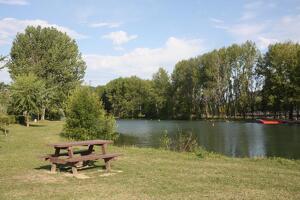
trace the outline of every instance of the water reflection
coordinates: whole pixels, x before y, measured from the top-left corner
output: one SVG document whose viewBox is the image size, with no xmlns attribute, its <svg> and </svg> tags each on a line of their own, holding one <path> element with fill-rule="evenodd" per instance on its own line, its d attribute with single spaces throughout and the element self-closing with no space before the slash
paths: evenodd
<svg viewBox="0 0 300 200">
<path fill-rule="evenodd" d="M 294 125 L 265 125 L 254 123 L 230 122 L 214 122 L 214 123 L 206 121 L 178 121 L 132 120 L 118 120 L 118 132 L 123 133 L 118 142 L 118 144 L 126 144 L 146 147 L 144 146 L 158 147 L 161 134 L 165 131 L 174 136 L 179 131 L 190 131 L 197 135 L 199 144 L 203 146 L 208 150 L 218 152 L 229 156 L 238 157 L 254 157 L 277 156 L 291 158 L 300 158 L 300 126 Z"/>
</svg>

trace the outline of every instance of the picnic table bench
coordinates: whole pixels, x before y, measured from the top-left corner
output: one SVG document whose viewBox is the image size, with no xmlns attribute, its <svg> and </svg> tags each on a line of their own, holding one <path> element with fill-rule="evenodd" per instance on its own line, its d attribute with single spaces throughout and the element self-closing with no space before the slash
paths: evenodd
<svg viewBox="0 0 300 200">
<path fill-rule="evenodd" d="M 105 163 L 105 167 L 107 172 L 111 171 L 110 161 L 121 155 L 117 153 L 107 153 L 107 145 L 113 142 L 109 140 L 85 140 L 87 141 L 66 142 L 49 144 L 49 146 L 54 147 L 56 153 L 52 154 L 48 154 L 42 158 L 51 162 L 51 172 L 55 172 L 58 164 L 68 165 L 72 167 L 72 172 L 75 176 L 77 173 L 77 167 L 82 166 L 86 163 L 90 161 L 94 161 L 96 160 L 103 159 Z M 78 146 L 85 146 L 89 148 L 74 151 L 72 148 Z M 100 153 L 95 153 L 94 146 L 101 146 L 102 152 Z M 62 149 L 68 152 L 61 152 Z"/>
</svg>

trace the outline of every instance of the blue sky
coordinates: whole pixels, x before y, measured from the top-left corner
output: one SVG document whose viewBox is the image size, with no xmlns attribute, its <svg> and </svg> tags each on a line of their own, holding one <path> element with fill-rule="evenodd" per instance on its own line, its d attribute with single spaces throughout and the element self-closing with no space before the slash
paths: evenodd
<svg viewBox="0 0 300 200">
<path fill-rule="evenodd" d="M 136 75 L 142 78 L 151 78 L 152 74 L 160 67 L 165 67 L 170 73 L 177 61 L 192 57 L 208 51 L 235 43 L 239 43 L 249 40 L 255 41 L 259 49 L 265 51 L 269 44 L 276 42 L 291 40 L 296 42 L 300 41 L 300 0 L 275 1 L 263 0 L 243 1 L 233 0 L 229 1 L 215 0 L 206 1 L 198 0 L 132 0 L 128 1 L 120 0 L 101 1 L 91 0 L 45 0 L 41 1 L 35 0 L 0 0 L 0 54 L 8 55 L 11 47 L 11 43 L 17 32 L 23 32 L 27 25 L 40 25 L 44 27 L 53 26 L 62 31 L 66 32 L 76 40 L 83 57 L 87 64 L 85 82 L 94 85 L 104 84 L 117 77 Z M 11 82 L 8 74 L 5 70 L 0 72 L 0 81 Z"/>
</svg>

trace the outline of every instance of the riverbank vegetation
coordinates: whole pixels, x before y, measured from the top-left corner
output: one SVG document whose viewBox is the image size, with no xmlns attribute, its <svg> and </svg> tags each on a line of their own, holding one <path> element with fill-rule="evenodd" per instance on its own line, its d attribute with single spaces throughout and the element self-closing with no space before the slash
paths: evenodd
<svg viewBox="0 0 300 200">
<path fill-rule="evenodd" d="M 101 198 L 112 199 L 211 199 L 300 199 L 300 165 L 299 160 L 290 160 L 278 158 L 271 158 L 267 159 L 261 158 L 232 158 L 208 154 L 198 155 L 191 153 L 180 153 L 158 149 L 144 148 L 111 146 L 109 151 L 116 152 L 124 154 L 118 160 L 113 162 L 112 173 L 105 175 L 101 167 L 105 164 L 100 161 L 95 162 L 97 167 L 78 171 L 81 177 L 77 178 L 72 177 L 70 171 L 62 170 L 56 174 L 49 174 L 50 165 L 38 157 L 54 151 L 46 144 L 67 140 L 59 136 L 65 122 L 51 121 L 43 121 L 28 128 L 18 125 L 11 125 L 10 132 L 7 137 L 0 135 L 0 158 L 1 162 L 0 179 L 0 199 L 97 199 Z"/>
<path fill-rule="evenodd" d="M 99 103 L 102 104 L 107 114 L 119 118 L 175 119 L 207 119 L 212 118 L 251 119 L 265 117 L 270 117 L 293 120 L 299 119 L 300 99 L 300 44 L 291 42 L 271 44 L 266 52 L 261 53 L 253 42 L 248 41 L 241 44 L 236 44 L 211 51 L 190 59 L 179 61 L 170 75 L 164 68 L 159 68 L 151 80 L 144 80 L 138 77 L 121 77 L 111 81 L 104 86 L 92 87 L 99 97 Z M 51 119 L 60 119 L 66 116 L 67 100 L 77 86 L 81 85 L 85 73 L 86 65 L 82 58 L 75 40 L 54 28 L 45 28 L 28 26 L 24 33 L 18 33 L 13 43 L 9 57 L 0 57 L 0 62 L 5 62 L 13 82 L 9 85 L 1 84 L 1 114 L 15 115 L 18 122 L 28 122 L 30 118 L 38 120 Z M 24 89 L 27 83 L 28 88 Z"/>
<path fill-rule="evenodd" d="M 162 67 L 153 76 L 152 80 L 143 80 L 137 77 L 121 78 L 113 80 L 106 85 L 97 87 L 96 90 L 100 96 L 104 104 L 107 111 L 120 118 L 137 118 L 144 117 L 148 118 L 175 119 L 227 118 L 240 118 L 271 117 L 285 119 L 299 119 L 300 97 L 300 48 L 299 44 L 290 42 L 271 44 L 265 53 L 261 53 L 253 42 L 248 41 L 240 45 L 236 44 L 209 52 L 187 60 L 179 61 L 170 76 Z"/>
</svg>

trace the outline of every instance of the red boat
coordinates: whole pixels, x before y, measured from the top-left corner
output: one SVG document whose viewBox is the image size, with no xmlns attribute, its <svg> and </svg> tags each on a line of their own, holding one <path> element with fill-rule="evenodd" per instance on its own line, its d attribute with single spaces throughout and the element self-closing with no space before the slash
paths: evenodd
<svg viewBox="0 0 300 200">
<path fill-rule="evenodd" d="M 282 121 L 278 120 L 267 120 L 259 119 L 258 121 L 263 124 L 269 124 L 267 125 L 273 124 L 271 125 L 276 124 L 282 124 Z"/>
</svg>

